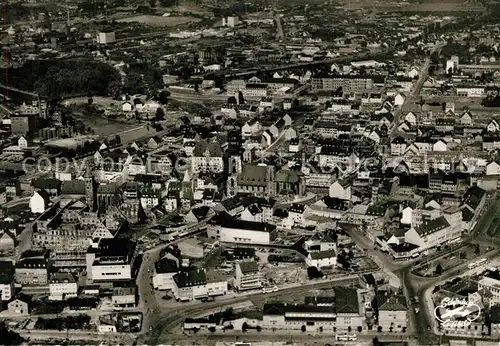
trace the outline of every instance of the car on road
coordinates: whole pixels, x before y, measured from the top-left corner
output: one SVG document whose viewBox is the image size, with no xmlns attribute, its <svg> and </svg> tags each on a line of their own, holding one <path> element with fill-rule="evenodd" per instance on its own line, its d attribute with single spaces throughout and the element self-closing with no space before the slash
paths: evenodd
<svg viewBox="0 0 500 346">
<path fill-rule="evenodd" d="M 417 306 L 414 310 L 416 314 L 418 314 L 420 310 Z"/>
<path fill-rule="evenodd" d="M 263 293 L 268 293 L 277 292 L 279 290 L 277 286 L 272 286 L 274 287 L 264 287 L 262 290 Z"/>
<path fill-rule="evenodd" d="M 414 301 L 417 305 L 419 303 L 419 299 L 418 296 L 416 296 L 414 297 Z"/>
</svg>

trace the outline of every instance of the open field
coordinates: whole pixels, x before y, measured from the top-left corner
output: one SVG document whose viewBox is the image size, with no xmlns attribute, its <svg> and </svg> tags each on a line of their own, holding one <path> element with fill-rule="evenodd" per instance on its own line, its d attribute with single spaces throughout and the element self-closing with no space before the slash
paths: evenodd
<svg viewBox="0 0 500 346">
<path fill-rule="evenodd" d="M 177 17 L 168 17 L 149 15 L 140 15 L 126 18 L 118 19 L 117 22 L 122 23 L 128 23 L 135 22 L 143 24 L 155 26 L 170 27 L 191 23 L 195 23 L 201 20 L 197 18 L 185 17 L 181 16 Z"/>
</svg>

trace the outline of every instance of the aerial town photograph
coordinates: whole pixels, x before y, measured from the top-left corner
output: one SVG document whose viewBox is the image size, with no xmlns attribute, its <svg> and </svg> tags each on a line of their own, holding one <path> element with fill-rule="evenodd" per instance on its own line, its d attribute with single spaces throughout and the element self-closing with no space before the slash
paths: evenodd
<svg viewBox="0 0 500 346">
<path fill-rule="evenodd" d="M 0 61 L 0 345 L 201 346 L 500 346 L 500 0 L 3 0 L 0 5 L 2 54 Z"/>
</svg>

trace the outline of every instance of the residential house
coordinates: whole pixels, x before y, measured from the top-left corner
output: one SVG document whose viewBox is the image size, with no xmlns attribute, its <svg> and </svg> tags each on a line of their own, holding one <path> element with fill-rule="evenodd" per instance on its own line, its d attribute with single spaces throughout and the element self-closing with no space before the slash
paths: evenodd
<svg viewBox="0 0 500 346">
<path fill-rule="evenodd" d="M 180 266 L 179 259 L 171 256 L 166 255 L 155 263 L 155 267 L 153 275 L 153 285 L 155 289 L 162 290 L 174 290 L 174 276 L 179 270 Z"/>
<path fill-rule="evenodd" d="M 32 306 L 32 300 L 30 296 L 22 294 L 19 294 L 14 300 L 10 301 L 7 305 L 9 314 L 25 316 L 27 316 L 30 314 Z"/>
<path fill-rule="evenodd" d="M 259 135 L 262 131 L 262 126 L 258 120 L 254 119 L 248 121 L 242 126 L 241 130 L 242 138 L 246 138 L 255 136 Z"/>
<path fill-rule="evenodd" d="M 317 251 L 319 252 L 314 251 L 309 253 L 306 259 L 306 263 L 308 267 L 315 267 L 319 269 L 325 267 L 335 267 L 337 264 L 337 258 L 336 251 L 332 249 L 333 250 Z"/>
<path fill-rule="evenodd" d="M 41 214 L 45 212 L 49 205 L 50 201 L 50 197 L 48 193 L 44 190 L 40 190 L 38 191 L 34 191 L 33 194 L 30 199 L 29 203 L 30 209 L 33 214 Z"/>
<path fill-rule="evenodd" d="M 464 224 L 464 229 L 468 230 L 472 230 L 477 222 L 485 203 L 486 197 L 486 191 L 476 186 L 472 186 L 467 190 L 463 196 L 461 210 L 462 208 L 462 217 Z"/>
<path fill-rule="evenodd" d="M 336 198 L 344 200 L 351 200 L 352 194 L 352 189 L 351 182 L 347 180 L 343 179 L 342 179 L 335 181 L 329 188 L 329 197 L 334 198 Z"/>
<path fill-rule="evenodd" d="M 394 105 L 397 106 L 401 107 L 404 103 L 406 99 L 406 98 L 405 94 L 401 93 L 399 93 L 395 96 L 394 101 Z"/>
<path fill-rule="evenodd" d="M 393 139 L 391 143 L 391 155 L 394 156 L 403 156 L 405 152 L 407 147 L 407 143 L 405 139 L 403 137 L 399 136 Z"/>
<path fill-rule="evenodd" d="M 405 295 L 394 295 L 388 292 L 378 292 L 375 298 L 376 302 L 378 317 L 378 326 L 381 327 L 382 331 L 397 332 L 405 332 L 408 324 L 408 308 Z"/>
<path fill-rule="evenodd" d="M 0 230 L 0 252 L 5 252 L 12 251 L 16 248 L 17 242 L 16 235 L 9 230 Z"/>
</svg>

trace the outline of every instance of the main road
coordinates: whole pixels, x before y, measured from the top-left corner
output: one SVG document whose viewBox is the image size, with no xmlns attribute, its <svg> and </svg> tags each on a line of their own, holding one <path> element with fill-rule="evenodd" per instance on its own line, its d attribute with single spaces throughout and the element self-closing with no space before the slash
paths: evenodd
<svg viewBox="0 0 500 346">
<path fill-rule="evenodd" d="M 444 45 L 443 43 L 439 43 L 434 46 L 425 59 L 420 69 L 419 77 L 405 101 L 403 106 L 395 112 L 394 117 L 394 125 L 390 137 L 393 138 L 397 137 L 398 135 L 402 135 L 398 130 L 399 125 L 401 121 L 401 117 L 406 107 L 414 102 L 415 98 L 419 96 L 425 82 L 428 78 L 429 74 L 429 69 L 431 61 L 430 56 L 436 52 L 440 52 Z"/>
</svg>

